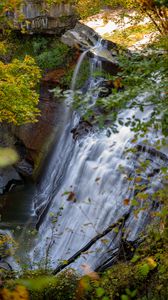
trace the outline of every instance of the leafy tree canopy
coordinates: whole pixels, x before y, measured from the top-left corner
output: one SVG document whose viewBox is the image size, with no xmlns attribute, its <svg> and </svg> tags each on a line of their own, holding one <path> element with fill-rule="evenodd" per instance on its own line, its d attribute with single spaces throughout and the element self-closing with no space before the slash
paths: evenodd
<svg viewBox="0 0 168 300">
<path fill-rule="evenodd" d="M 0 63 L 0 117 L 0 122 L 4 121 L 11 122 L 15 124 L 20 125 L 24 123 L 33 122 L 35 121 L 39 111 L 36 107 L 38 103 L 38 94 L 35 90 L 36 83 L 37 83 L 40 77 L 40 70 L 36 65 L 34 59 L 28 56 L 27 55 L 23 61 L 15 60 L 8 64 L 4 64 L 1 60 Z"/>
<path fill-rule="evenodd" d="M 0 60 L 0 122 L 4 121 L 18 125 L 30 122 L 35 122 L 38 115 L 39 111 L 37 107 L 38 101 L 38 94 L 36 91 L 36 86 L 40 78 L 40 70 L 35 63 L 34 59 L 29 56 L 26 56 L 23 61 L 19 60 L 14 60 L 7 64 Z M 3 31 L 7 24 L 11 26 L 10 19 L 8 22 L 8 13 L 16 11 L 19 7 L 21 0 L 2 0 L 0 6 L 0 29 L 2 33 L 0 43 L 0 53 L 1 57 L 5 55 L 7 51 L 6 48 L 6 44 L 3 38 Z"/>
</svg>

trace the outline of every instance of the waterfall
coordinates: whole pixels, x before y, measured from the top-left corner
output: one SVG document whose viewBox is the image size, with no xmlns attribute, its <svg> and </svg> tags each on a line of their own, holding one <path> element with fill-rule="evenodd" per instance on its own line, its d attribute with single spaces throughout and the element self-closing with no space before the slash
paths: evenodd
<svg viewBox="0 0 168 300">
<path fill-rule="evenodd" d="M 79 136 L 77 140 L 74 140 L 71 132 L 73 128 L 78 126 L 79 118 L 77 114 L 70 111 L 67 116 L 66 120 L 67 124 L 46 166 L 44 176 L 38 187 L 36 195 L 34 199 L 39 214 L 38 229 L 38 234 L 33 243 L 32 249 L 30 252 L 30 260 L 36 263 L 44 263 L 55 269 L 63 262 L 67 261 L 98 235 L 105 231 L 107 227 L 113 224 L 124 215 L 128 214 L 128 218 L 123 226 L 125 230 L 124 237 L 127 241 L 134 241 L 138 239 L 139 235 L 145 228 L 151 219 L 151 211 L 158 208 L 149 198 L 149 205 L 147 209 L 141 211 L 136 218 L 134 212 L 131 202 L 137 192 L 134 187 L 137 174 L 136 172 L 139 168 L 141 162 L 151 161 L 150 165 L 143 174 L 138 174 L 143 179 L 138 185 L 146 184 L 146 193 L 151 194 L 161 186 L 161 179 L 160 169 L 168 163 L 166 156 L 159 155 L 159 151 L 155 156 L 152 151 L 143 151 L 140 145 L 136 154 L 126 151 L 131 147 L 138 147 L 136 143 L 132 141 L 134 134 L 129 127 L 118 125 L 118 133 L 113 133 L 107 134 L 107 130 L 97 131 L 84 136 Z M 102 267 L 107 267 L 117 259 L 123 235 L 123 231 L 110 231 L 90 246 L 88 250 L 83 252 L 71 263 L 70 267 L 74 268 L 82 273 L 83 264 L 88 264 L 92 269 L 96 270 Z M 145 112 L 141 112 L 137 107 L 120 112 L 119 117 L 126 121 L 129 118 L 148 118 L 151 113 L 151 108 L 147 108 Z M 89 50 L 86 50 L 79 59 L 72 80 L 72 90 L 75 91 L 75 84 L 83 61 Z M 96 71 L 101 69 L 101 65 L 96 55 L 91 58 L 91 75 Z M 151 132 L 144 138 L 150 140 L 151 145 L 155 143 L 158 139 L 157 135 Z M 99 50 L 103 51 L 103 46 L 100 42 L 98 45 Z M 144 102 L 146 96 L 142 95 L 139 100 Z M 143 144 L 143 137 L 137 142 Z M 128 203 L 124 204 L 126 198 Z"/>
<path fill-rule="evenodd" d="M 38 191 L 36 197 L 36 202 L 39 206 L 42 198 L 47 204 L 39 222 L 39 231 L 36 240 L 34 241 L 35 245 L 30 254 L 31 258 L 34 262 L 42 262 L 46 261 L 51 268 L 58 268 L 62 262 L 67 261 L 77 253 L 91 241 L 95 236 L 99 236 L 108 227 L 113 224 L 124 215 L 129 214 L 124 226 L 125 230 L 124 236 L 127 241 L 134 241 L 138 239 L 139 235 L 150 221 L 151 217 L 151 211 L 157 209 L 157 205 L 148 199 L 149 205 L 147 209 L 141 211 L 135 218 L 134 209 L 131 204 L 131 200 L 135 197 L 136 192 L 134 187 L 138 169 L 142 161 L 152 161 L 149 167 L 141 176 L 142 179 L 139 185 L 146 184 L 146 193 L 151 194 L 161 186 L 161 179 L 160 170 L 168 161 L 166 157 L 158 154 L 153 156 L 152 151 L 143 152 L 139 145 L 139 151 L 135 154 L 131 154 L 125 150 L 131 147 L 137 147 L 136 143 L 131 141 L 134 135 L 129 127 L 118 125 L 118 133 L 113 133 L 107 134 L 106 130 L 91 133 L 74 141 L 71 132 L 72 128 L 78 124 L 80 118 L 75 114 L 70 114 L 69 122 L 57 146 L 54 154 L 51 158 L 44 178 L 41 187 Z M 108 266 L 116 260 L 120 247 L 123 235 L 121 229 L 117 232 L 111 231 L 91 245 L 87 251 L 81 253 L 69 266 L 81 272 L 84 264 L 88 264 L 94 270 L 100 269 Z M 131 118 L 134 116 L 138 118 L 145 119 L 149 117 L 151 113 L 151 108 L 143 112 L 137 109 L 128 109 L 120 112 L 119 117 L 126 121 L 128 117 Z M 75 89 L 75 82 L 83 60 L 89 50 L 86 50 L 81 56 L 76 67 L 72 81 L 72 88 Z M 101 67 L 95 56 L 91 60 L 91 72 L 93 72 Z M 149 139 L 151 144 L 156 142 L 158 138 L 156 134 L 151 133 L 144 138 Z M 140 97 L 139 101 L 145 101 L 145 95 Z M 124 204 L 125 198 L 129 202 Z M 143 143 L 143 138 L 139 142 Z"/>
<path fill-rule="evenodd" d="M 99 234 L 107 227 L 115 222 L 126 213 L 130 213 L 127 223 L 127 240 L 135 241 L 139 234 L 148 222 L 150 217 L 151 205 L 149 209 L 140 213 L 137 220 L 132 212 L 130 204 L 125 206 L 124 199 L 132 199 L 134 194 L 135 169 L 139 167 L 141 160 L 152 160 L 152 155 L 140 153 L 138 157 L 131 156 L 123 151 L 130 146 L 130 140 L 133 134 L 128 127 L 122 126 L 117 134 L 107 137 L 106 131 L 95 133 L 76 142 L 65 169 L 62 180 L 60 184 L 52 195 L 52 203 L 49 210 L 40 227 L 39 233 L 33 255 L 34 260 L 41 260 L 46 257 L 46 248 L 50 259 L 50 265 L 54 268 L 58 266 L 62 261 L 67 260 L 89 242 L 94 236 Z M 114 254 L 119 246 L 121 239 L 121 233 L 110 232 L 103 238 L 95 243 L 87 252 L 83 254 L 70 266 L 80 271 L 81 266 L 86 263 L 90 265 L 93 269 L 97 269 L 101 264 L 105 264 L 110 258 L 114 259 Z M 147 180 L 149 174 L 155 174 L 150 179 L 150 186 L 156 187 L 148 187 L 149 192 L 160 187 L 160 175 L 154 173 L 154 170 L 160 168 L 165 164 L 165 160 L 157 157 L 151 163 L 150 169 L 143 176 L 143 181 Z M 122 117 L 131 117 L 136 111 L 126 111 L 122 113 Z M 52 161 L 53 168 L 57 167 L 53 156 Z M 134 177 L 131 181 L 127 180 L 129 176 Z M 122 165 L 124 172 L 120 171 Z M 63 145 L 62 152 L 65 148 L 65 145 Z M 48 183 L 51 184 L 51 177 Z M 147 116 L 149 112 L 144 115 Z"/>
</svg>

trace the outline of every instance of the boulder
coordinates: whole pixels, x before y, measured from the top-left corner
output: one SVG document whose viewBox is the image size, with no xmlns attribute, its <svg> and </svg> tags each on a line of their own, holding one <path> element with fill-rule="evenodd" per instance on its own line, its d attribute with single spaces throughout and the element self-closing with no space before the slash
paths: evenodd
<svg viewBox="0 0 168 300">
<path fill-rule="evenodd" d="M 76 47 L 84 49 L 92 47 L 96 44 L 100 37 L 93 29 L 84 24 L 80 22 L 77 22 L 74 28 L 65 32 L 62 36 L 61 39 L 61 41 L 71 47 Z"/>
<path fill-rule="evenodd" d="M 94 47 L 98 44 L 102 44 L 100 45 L 104 47 L 102 48 L 111 51 L 113 51 L 113 55 L 117 55 L 118 51 L 118 47 L 117 44 L 110 41 L 104 39 L 97 33 L 91 28 L 84 24 L 80 22 L 77 22 L 74 28 L 67 31 L 62 35 L 61 40 L 64 43 L 71 47 L 75 47 L 83 49 L 90 49 L 92 53 L 92 49 L 89 48 L 96 48 Z"/>
<path fill-rule="evenodd" d="M 95 57 L 100 58 L 98 59 L 102 61 L 102 69 L 110 74 L 115 75 L 119 70 L 119 64 L 117 58 L 119 51 L 117 44 L 114 43 L 110 41 L 102 39 L 101 36 L 96 33 L 93 29 L 82 23 L 78 22 L 74 28 L 65 32 L 61 37 L 61 41 L 71 47 L 79 49 L 82 51 L 88 50 L 87 56 L 91 57 Z"/>
</svg>

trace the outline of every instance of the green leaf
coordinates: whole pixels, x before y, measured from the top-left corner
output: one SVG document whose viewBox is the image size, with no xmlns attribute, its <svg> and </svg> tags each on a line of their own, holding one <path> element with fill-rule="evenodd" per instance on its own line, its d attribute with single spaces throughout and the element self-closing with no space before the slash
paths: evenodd
<svg viewBox="0 0 168 300">
<path fill-rule="evenodd" d="M 129 297 L 126 295 L 122 295 L 121 298 L 121 300 L 129 300 Z"/>
<path fill-rule="evenodd" d="M 137 262 L 140 258 L 140 256 L 135 254 L 131 260 L 132 264 L 133 263 Z"/>
<path fill-rule="evenodd" d="M 150 268 L 148 264 L 146 263 L 145 263 L 139 267 L 139 270 L 140 274 L 144 277 L 146 277 L 150 271 Z"/>
<path fill-rule="evenodd" d="M 105 292 L 103 288 L 100 287 L 96 289 L 96 294 L 98 298 L 99 298 L 103 296 Z"/>
<path fill-rule="evenodd" d="M 31 290 L 40 290 L 48 286 L 48 285 L 56 283 L 57 280 L 56 277 L 52 276 L 44 276 L 46 277 L 41 277 L 34 279 L 24 279 L 26 280 L 22 279 L 21 279 L 16 282 L 26 287 Z"/>
<path fill-rule="evenodd" d="M 139 204 L 137 200 L 135 199 L 134 198 L 131 202 L 131 205 L 134 206 L 139 206 Z"/>
</svg>

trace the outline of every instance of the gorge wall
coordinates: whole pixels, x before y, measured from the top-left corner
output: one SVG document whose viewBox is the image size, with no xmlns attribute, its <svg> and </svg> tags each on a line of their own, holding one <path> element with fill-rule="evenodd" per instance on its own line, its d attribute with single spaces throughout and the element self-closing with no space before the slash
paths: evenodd
<svg viewBox="0 0 168 300">
<path fill-rule="evenodd" d="M 36 0 L 34 1 L 30 0 L 26 0 L 22 6 L 21 7 L 21 13 L 25 18 L 25 20 L 18 26 L 25 27 L 31 33 L 43 33 L 60 35 L 61 34 L 66 30 L 73 27 L 75 24 L 77 19 L 74 8 L 71 4 L 67 3 L 68 4 L 65 3 L 55 4 L 51 6 L 47 6 L 47 4 L 43 1 Z M 17 21 L 17 15 L 16 13 L 15 18 Z"/>
</svg>

